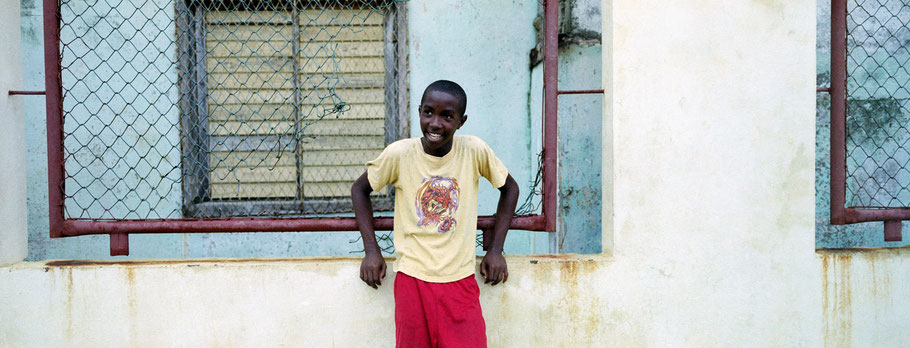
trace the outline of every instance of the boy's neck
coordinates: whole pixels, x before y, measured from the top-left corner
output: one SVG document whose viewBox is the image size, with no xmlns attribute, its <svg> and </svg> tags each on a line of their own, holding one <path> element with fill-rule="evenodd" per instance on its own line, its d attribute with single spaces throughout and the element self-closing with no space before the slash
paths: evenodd
<svg viewBox="0 0 910 348">
<path fill-rule="evenodd" d="M 436 157 L 443 157 L 449 153 L 452 150 L 454 141 L 454 136 L 451 141 L 437 149 L 430 149 L 427 145 L 424 136 L 420 138 L 423 151 L 427 154 Z"/>
</svg>

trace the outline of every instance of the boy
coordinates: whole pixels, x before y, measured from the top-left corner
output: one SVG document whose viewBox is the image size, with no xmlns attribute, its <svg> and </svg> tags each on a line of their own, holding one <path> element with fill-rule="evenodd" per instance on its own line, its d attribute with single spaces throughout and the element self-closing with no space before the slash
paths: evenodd
<svg viewBox="0 0 910 348">
<path fill-rule="evenodd" d="M 457 83 L 441 80 L 429 85 L 424 92 L 419 108 L 422 137 L 401 140 L 389 145 L 376 159 L 367 163 L 367 171 L 352 185 L 352 199 L 358 227 L 361 233 L 366 254 L 362 262 L 360 278 L 375 289 L 386 275 L 386 265 L 375 238 L 370 193 L 391 184 L 396 188 L 394 230 L 397 275 L 394 283 L 396 339 L 398 347 L 486 347 L 485 327 L 479 303 L 479 291 L 475 278 L 475 244 L 478 180 L 481 175 L 500 190 L 492 243 L 481 263 L 481 274 L 487 283 L 495 285 L 508 279 L 507 265 L 502 254 L 503 243 L 517 203 L 518 186 L 500 161 L 486 144 L 477 137 L 454 134 L 466 121 L 466 93 Z"/>
</svg>

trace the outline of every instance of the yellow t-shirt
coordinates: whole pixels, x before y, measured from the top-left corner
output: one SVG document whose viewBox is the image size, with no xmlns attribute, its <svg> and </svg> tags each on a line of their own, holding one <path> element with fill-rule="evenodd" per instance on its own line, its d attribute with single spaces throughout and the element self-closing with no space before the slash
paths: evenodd
<svg viewBox="0 0 910 348">
<path fill-rule="evenodd" d="M 479 177 L 485 177 L 496 189 L 504 185 L 509 172 L 485 142 L 475 136 L 465 135 L 455 135 L 452 150 L 441 158 L 424 153 L 420 138 L 415 138 L 400 140 L 387 146 L 379 157 L 367 163 L 368 179 L 373 190 L 377 191 L 390 184 L 395 187 L 394 240 L 397 258 L 393 266 L 396 270 L 427 282 L 451 282 L 464 278 L 475 273 L 475 246 L 477 215 L 477 198 Z"/>
</svg>

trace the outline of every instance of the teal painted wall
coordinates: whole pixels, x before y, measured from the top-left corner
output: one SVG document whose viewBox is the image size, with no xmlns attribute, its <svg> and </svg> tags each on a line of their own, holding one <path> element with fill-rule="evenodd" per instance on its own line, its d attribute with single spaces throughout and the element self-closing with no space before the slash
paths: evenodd
<svg viewBox="0 0 910 348">
<path fill-rule="evenodd" d="M 600 151 L 602 143 L 603 94 L 586 95 L 560 95 L 558 104 L 559 124 L 559 203 L 557 233 L 551 241 L 554 252 L 592 254 L 602 252 L 601 224 L 602 220 L 602 184 L 601 179 L 602 155 Z M 601 89 L 601 45 L 593 43 L 580 44 L 570 44 L 559 49 L 559 88 L 563 90 Z M 532 116 L 538 120 L 541 116 L 541 95 L 536 92 L 542 90 L 542 63 L 534 67 L 535 82 L 532 94 Z M 538 239 L 536 244 L 542 244 L 544 240 Z"/>
<path fill-rule="evenodd" d="M 560 187 L 559 200 L 559 240 L 558 251 L 566 253 L 583 253 L 587 254 L 600 253 L 602 249 L 602 183 L 601 179 L 602 157 L 602 134 L 603 94 L 591 95 L 561 95 L 559 101 L 560 110 L 559 127 L 559 174 Z M 601 89 L 601 45 L 573 45 L 560 51 L 560 89 Z"/>
</svg>

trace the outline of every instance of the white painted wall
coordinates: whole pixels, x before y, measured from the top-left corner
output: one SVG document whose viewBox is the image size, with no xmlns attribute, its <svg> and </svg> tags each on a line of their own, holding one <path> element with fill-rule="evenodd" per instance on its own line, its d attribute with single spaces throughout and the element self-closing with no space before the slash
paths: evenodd
<svg viewBox="0 0 910 348">
<path fill-rule="evenodd" d="M 481 302 L 485 310 L 490 346 L 900 346 L 910 341 L 910 255 L 909 249 L 816 251 L 814 247 L 814 150 L 815 1 L 773 0 L 749 2 L 694 2 L 678 0 L 617 0 L 605 3 L 604 68 L 607 92 L 605 119 L 613 137 L 604 142 L 613 164 L 605 160 L 606 199 L 604 245 L 612 245 L 610 256 L 510 256 L 511 281 L 501 287 L 482 286 Z M 11 346 L 259 346 L 267 343 L 291 346 L 393 347 L 391 278 L 376 292 L 357 280 L 358 259 L 328 259 L 169 261 L 72 265 L 34 262 L 0 268 L 0 341 Z"/>
<path fill-rule="evenodd" d="M 20 261 L 26 257 L 27 249 L 26 171 L 25 166 L 25 135 L 23 102 L 24 98 L 44 98 L 39 96 L 8 95 L 9 90 L 23 90 L 20 33 L 19 0 L 1 0 L 0 5 L 4 10 L 0 12 L 0 123 L 5 131 L 0 136 L 0 186 L 0 219 L 4 227 L 0 229 L 0 266 Z"/>
</svg>

